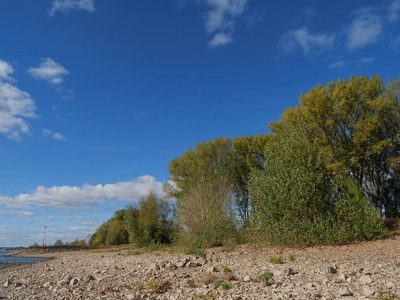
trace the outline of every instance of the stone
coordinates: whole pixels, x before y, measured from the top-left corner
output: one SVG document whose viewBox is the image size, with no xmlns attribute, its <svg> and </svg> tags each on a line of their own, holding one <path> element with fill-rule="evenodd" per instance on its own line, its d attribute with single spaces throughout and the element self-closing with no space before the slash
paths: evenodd
<svg viewBox="0 0 400 300">
<path fill-rule="evenodd" d="M 310 282 L 308 283 L 307 283 L 303 286 L 307 289 L 310 289 L 316 286 L 312 283 Z"/>
<path fill-rule="evenodd" d="M 371 287 L 367 286 L 366 286 L 364 287 L 363 287 L 362 291 L 364 295 L 368 297 L 368 296 L 372 296 L 376 293 L 375 292 Z"/>
<path fill-rule="evenodd" d="M 365 276 L 360 277 L 359 282 L 361 282 L 363 284 L 368 284 L 372 283 L 373 280 L 372 279 L 369 275 L 365 275 Z"/>
<path fill-rule="evenodd" d="M 209 274 L 210 273 L 218 272 L 217 268 L 215 266 L 211 266 L 208 270 Z"/>
<path fill-rule="evenodd" d="M 336 274 L 337 272 L 338 271 L 334 268 L 330 266 L 327 267 L 327 272 L 331 274 Z"/>
<path fill-rule="evenodd" d="M 79 279 L 77 278 L 73 278 L 72 280 L 71 278 L 70 285 L 72 287 L 76 287 L 79 283 Z"/>
<path fill-rule="evenodd" d="M 352 296 L 352 294 L 348 288 L 346 287 L 342 287 L 341 289 L 340 287 L 339 294 L 342 297 L 348 296 Z"/>
<path fill-rule="evenodd" d="M 245 282 L 249 282 L 253 279 L 249 276 L 245 276 L 243 280 Z"/>
<path fill-rule="evenodd" d="M 12 283 L 11 280 L 7 279 L 4 284 L 3 286 L 5 287 L 9 287 Z"/>
<path fill-rule="evenodd" d="M 348 277 L 346 274 L 342 274 L 341 275 L 340 274 L 338 278 L 340 279 L 338 280 L 346 281 Z"/>
<path fill-rule="evenodd" d="M 395 284 L 393 282 L 389 281 L 386 283 L 387 288 L 389 288 L 390 289 L 395 287 Z"/>
<path fill-rule="evenodd" d="M 50 282 L 46 282 L 43 286 L 46 288 L 50 288 L 53 284 L 53 282 L 49 281 Z"/>
</svg>

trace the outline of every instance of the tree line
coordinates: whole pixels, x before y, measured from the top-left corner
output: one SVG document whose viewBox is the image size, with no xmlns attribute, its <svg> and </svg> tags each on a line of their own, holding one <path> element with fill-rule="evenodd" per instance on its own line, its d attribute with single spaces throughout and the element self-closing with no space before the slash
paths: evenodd
<svg viewBox="0 0 400 300">
<path fill-rule="evenodd" d="M 369 240 L 389 236 L 381 218 L 400 218 L 400 118 L 399 95 L 400 79 L 384 81 L 380 76 L 374 75 L 370 77 L 360 76 L 316 86 L 307 93 L 300 96 L 299 105 L 285 109 L 279 120 L 269 123 L 270 133 L 232 138 L 218 137 L 212 141 L 200 142 L 179 157 L 172 159 L 168 166 L 171 184 L 164 184 L 165 199 L 160 199 L 152 192 L 137 205 L 131 204 L 122 210 L 115 212 L 113 217 L 99 227 L 90 240 L 91 244 L 111 244 L 132 243 L 141 246 L 151 243 L 169 243 L 176 241 L 196 247 L 209 247 L 244 242 L 255 238 L 276 245 L 311 245 L 349 242 L 359 240 Z M 175 199 L 173 207 L 169 199 Z"/>
</svg>

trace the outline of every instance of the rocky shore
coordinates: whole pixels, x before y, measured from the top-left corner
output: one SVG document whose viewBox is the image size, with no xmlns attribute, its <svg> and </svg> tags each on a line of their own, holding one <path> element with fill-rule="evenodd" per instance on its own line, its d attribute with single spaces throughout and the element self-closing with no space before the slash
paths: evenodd
<svg viewBox="0 0 400 300">
<path fill-rule="evenodd" d="M 208 249 L 205 258 L 163 251 L 147 252 L 127 247 L 110 249 L 39 253 L 40 249 L 30 254 L 26 251 L 18 254 L 54 258 L 49 261 L 3 269 L 0 270 L 0 299 L 168 299 L 399 299 L 400 293 L 400 238 L 388 239 L 389 240 L 368 242 L 346 246 L 329 246 L 300 249 L 291 249 L 263 248 L 252 245 L 238 247 L 230 252 L 219 249 Z"/>
</svg>

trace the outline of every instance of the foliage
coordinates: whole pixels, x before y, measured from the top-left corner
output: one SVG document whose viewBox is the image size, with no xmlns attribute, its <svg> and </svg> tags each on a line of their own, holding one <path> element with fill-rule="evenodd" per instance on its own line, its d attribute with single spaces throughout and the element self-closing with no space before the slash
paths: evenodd
<svg viewBox="0 0 400 300">
<path fill-rule="evenodd" d="M 270 258 L 269 258 L 271 263 L 276 264 L 283 264 L 284 262 L 283 258 L 281 257 L 283 256 L 273 257 L 275 256 L 270 256 Z"/>
<path fill-rule="evenodd" d="M 36 248 L 41 246 L 35 242 L 35 243 L 27 247 L 30 248 Z"/>
<path fill-rule="evenodd" d="M 223 282 L 218 283 L 215 287 L 215 288 L 219 288 L 220 287 L 224 290 L 228 290 L 233 288 L 229 283 Z"/>
<path fill-rule="evenodd" d="M 389 167 L 396 162 L 400 152 L 400 145 L 398 137 L 400 130 L 400 117 L 399 96 L 400 78 L 391 81 L 386 85 L 380 76 L 364 77 L 351 76 L 350 81 L 340 79 L 336 82 L 330 82 L 325 86 L 319 85 L 300 97 L 300 106 L 293 108 L 286 109 L 279 122 L 271 122 L 270 129 L 279 135 L 280 129 L 284 123 L 296 123 L 300 121 L 305 123 L 308 131 L 316 141 L 327 163 L 327 168 L 339 173 L 350 175 L 370 198 L 375 208 L 380 210 L 387 217 L 395 217 L 400 215 L 400 191 L 399 186 L 393 183 L 399 181 L 399 172 Z"/>
<path fill-rule="evenodd" d="M 161 244 L 171 243 L 173 238 L 174 230 L 173 224 L 170 219 L 171 209 L 167 202 L 158 198 L 154 192 L 150 192 L 146 198 L 142 198 L 139 203 L 139 211 L 137 217 L 137 226 L 132 229 L 130 233 L 135 244 L 140 247 L 149 245 L 150 243 Z"/>
<path fill-rule="evenodd" d="M 227 267 L 223 267 L 223 272 L 225 273 L 229 273 L 233 271 L 231 269 Z"/>
<path fill-rule="evenodd" d="M 265 153 L 265 162 L 262 170 L 253 171 L 250 184 L 253 212 L 253 228 L 257 231 L 269 242 L 273 244 L 304 244 L 341 243 L 356 240 L 377 238 L 386 234 L 382 223 L 361 190 L 349 176 L 343 176 L 327 167 L 319 146 L 306 130 L 305 124 L 298 122 L 297 124 L 283 123 L 278 135 Z"/>
<path fill-rule="evenodd" d="M 273 276 L 273 273 L 269 272 L 266 272 L 262 274 L 259 277 L 259 279 L 266 285 L 270 285 L 269 279 L 270 280 L 272 280 Z"/>
<path fill-rule="evenodd" d="M 171 219 L 172 210 L 170 206 L 166 201 L 159 199 L 154 192 L 150 192 L 148 196 L 141 199 L 138 206 L 133 204 L 128 205 L 126 208 L 115 212 L 112 218 L 101 225 L 91 237 L 89 243 L 92 245 L 117 245 L 132 242 L 139 246 L 157 245 L 157 247 L 161 244 L 170 243 L 173 238 L 174 230 L 173 223 Z"/>
<path fill-rule="evenodd" d="M 63 243 L 62 240 L 59 239 L 55 241 L 54 245 L 57 246 L 61 246 L 65 244 Z"/>
<path fill-rule="evenodd" d="M 264 149 L 271 136 L 265 135 L 249 136 L 235 138 L 233 142 L 230 138 L 226 138 L 218 137 L 212 141 L 197 143 L 194 148 L 187 151 L 180 157 L 172 159 L 168 166 L 168 170 L 171 175 L 170 179 L 175 185 L 165 184 L 164 189 L 169 196 L 178 200 L 178 203 L 186 196 L 197 182 L 205 177 L 215 177 L 222 176 L 227 178 L 232 187 L 232 191 L 234 195 L 238 213 L 244 223 L 248 220 L 249 201 L 247 183 L 252 168 L 260 167 L 263 160 Z"/>
<path fill-rule="evenodd" d="M 227 178 L 216 177 L 218 178 L 201 178 L 182 198 L 178 204 L 178 208 L 177 221 L 181 228 L 180 240 L 194 248 L 201 248 L 217 246 L 221 246 L 235 238 L 237 232 L 233 207 L 233 198 L 230 185 Z"/>
</svg>

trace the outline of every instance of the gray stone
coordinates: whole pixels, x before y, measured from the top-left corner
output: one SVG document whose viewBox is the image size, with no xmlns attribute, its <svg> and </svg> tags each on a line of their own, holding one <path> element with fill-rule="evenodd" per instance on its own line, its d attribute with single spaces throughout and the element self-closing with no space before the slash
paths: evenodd
<svg viewBox="0 0 400 300">
<path fill-rule="evenodd" d="M 11 280 L 7 279 L 4 284 L 3 286 L 6 287 L 10 286 L 12 284 Z"/>
<path fill-rule="evenodd" d="M 243 280 L 245 282 L 249 282 L 253 279 L 249 276 L 245 276 Z"/>
<path fill-rule="evenodd" d="M 218 271 L 216 267 L 215 266 L 211 266 L 208 270 L 209 273 L 213 273 Z"/>
<path fill-rule="evenodd" d="M 352 296 L 352 294 L 348 288 L 346 287 L 342 287 L 339 291 L 339 295 L 342 297 L 348 296 Z"/>
<path fill-rule="evenodd" d="M 43 286 L 46 288 L 48 288 L 52 286 L 53 284 L 53 282 L 49 281 L 50 282 L 46 282 Z"/>
<path fill-rule="evenodd" d="M 363 283 L 364 284 L 368 284 L 372 283 L 373 280 L 372 279 L 369 275 L 365 275 L 365 276 L 360 277 L 359 282 Z"/>
<path fill-rule="evenodd" d="M 364 295 L 368 297 L 368 296 L 372 296 L 376 293 L 375 292 L 371 287 L 367 286 L 366 286 L 364 287 L 363 287 L 362 291 Z"/>
<path fill-rule="evenodd" d="M 76 287 L 79 283 L 79 279 L 77 278 L 73 278 L 72 280 L 71 278 L 70 285 L 72 287 Z"/>
</svg>

